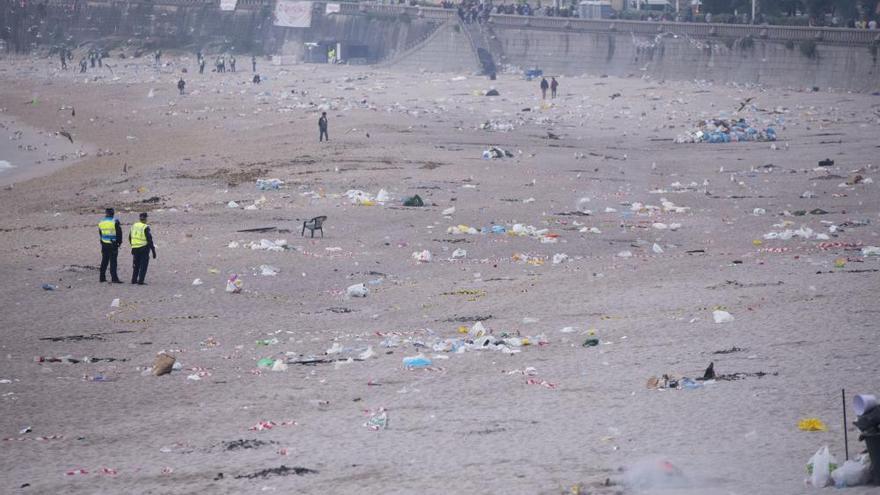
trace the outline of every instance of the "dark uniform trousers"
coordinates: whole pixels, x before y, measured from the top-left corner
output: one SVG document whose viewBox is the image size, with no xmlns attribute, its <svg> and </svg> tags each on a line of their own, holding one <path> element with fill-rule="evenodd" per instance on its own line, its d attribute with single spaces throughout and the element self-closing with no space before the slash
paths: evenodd
<svg viewBox="0 0 880 495">
<path fill-rule="evenodd" d="M 144 283 L 148 267 L 150 250 L 149 246 L 145 246 L 132 249 L 133 262 L 132 283 Z"/>
<path fill-rule="evenodd" d="M 118 280 L 117 267 L 118 246 L 114 243 L 109 244 L 105 243 L 102 243 L 101 248 L 101 255 L 102 255 L 100 267 L 100 281 L 106 281 L 106 272 L 109 264 L 111 280 L 115 281 Z"/>
</svg>

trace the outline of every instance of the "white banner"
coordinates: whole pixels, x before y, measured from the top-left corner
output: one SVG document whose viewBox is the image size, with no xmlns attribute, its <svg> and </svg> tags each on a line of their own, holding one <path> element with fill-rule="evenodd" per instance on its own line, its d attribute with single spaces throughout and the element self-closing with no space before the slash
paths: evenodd
<svg viewBox="0 0 880 495">
<path fill-rule="evenodd" d="M 310 27 L 311 23 L 312 7 L 312 2 L 308 1 L 284 0 L 278 0 L 275 11 L 275 25 L 283 27 Z"/>
<path fill-rule="evenodd" d="M 327 3 L 325 9 L 325 14 L 328 15 L 338 13 L 342 12 L 341 11 L 341 5 L 337 3 Z"/>
<path fill-rule="evenodd" d="M 221 11 L 234 11 L 237 5 L 237 0 L 220 0 L 220 7 Z"/>
</svg>

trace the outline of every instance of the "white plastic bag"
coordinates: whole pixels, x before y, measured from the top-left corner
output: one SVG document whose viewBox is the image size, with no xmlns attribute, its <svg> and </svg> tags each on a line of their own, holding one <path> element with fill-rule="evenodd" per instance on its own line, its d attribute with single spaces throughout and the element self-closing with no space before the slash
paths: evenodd
<svg viewBox="0 0 880 495">
<path fill-rule="evenodd" d="M 848 460 L 841 466 L 831 472 L 831 476 L 837 488 L 863 485 L 868 483 L 872 480 L 871 465 L 868 454 L 862 454 L 855 460 Z"/>
<path fill-rule="evenodd" d="M 346 295 L 349 297 L 366 297 L 369 292 L 368 288 L 362 283 L 349 286 L 346 291 Z"/>
<path fill-rule="evenodd" d="M 807 465 L 807 470 L 810 475 L 809 482 L 814 488 L 822 488 L 831 484 L 831 471 L 837 469 L 836 459 L 830 453 L 828 447 L 824 446 L 817 451 L 810 459 Z"/>
<path fill-rule="evenodd" d="M 432 261 L 432 254 L 427 250 L 422 250 L 424 251 L 412 253 L 412 258 L 419 262 L 427 263 Z"/>
<path fill-rule="evenodd" d="M 713 313 L 713 318 L 716 324 L 720 324 L 732 322 L 734 321 L 734 318 L 729 312 L 721 310 L 714 310 Z"/>
</svg>

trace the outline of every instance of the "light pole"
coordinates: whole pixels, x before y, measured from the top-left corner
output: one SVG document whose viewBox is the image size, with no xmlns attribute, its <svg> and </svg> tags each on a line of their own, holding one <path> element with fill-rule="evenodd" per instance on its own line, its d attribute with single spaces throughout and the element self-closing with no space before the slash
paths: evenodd
<svg viewBox="0 0 880 495">
<path fill-rule="evenodd" d="M 755 17 L 756 15 L 756 8 L 757 0 L 751 0 L 751 23 L 754 24 L 756 23 Z"/>
</svg>

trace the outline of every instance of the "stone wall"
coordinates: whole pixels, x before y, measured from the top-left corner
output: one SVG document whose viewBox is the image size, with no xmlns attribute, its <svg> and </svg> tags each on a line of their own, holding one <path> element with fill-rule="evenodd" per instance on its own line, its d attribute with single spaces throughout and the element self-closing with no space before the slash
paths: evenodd
<svg viewBox="0 0 880 495">
<path fill-rule="evenodd" d="M 650 31 L 627 32 L 633 23 L 610 22 L 600 25 L 578 26 L 577 22 L 550 26 L 532 22 L 524 26 L 521 19 L 508 20 L 501 16 L 492 20 L 491 27 L 501 44 L 500 62 L 522 68 L 539 67 L 547 73 L 572 75 L 587 74 L 604 74 L 623 77 L 648 75 L 655 78 L 673 80 L 707 80 L 718 82 L 756 83 L 769 86 L 839 88 L 862 92 L 880 91 L 880 67 L 876 42 L 869 37 L 877 34 L 866 31 L 853 34 L 846 30 L 812 30 L 801 28 L 776 36 L 765 30 L 748 26 L 706 33 L 689 33 L 674 24 L 638 23 L 640 29 L 649 24 Z M 860 37 L 847 39 L 850 34 Z"/>
</svg>

